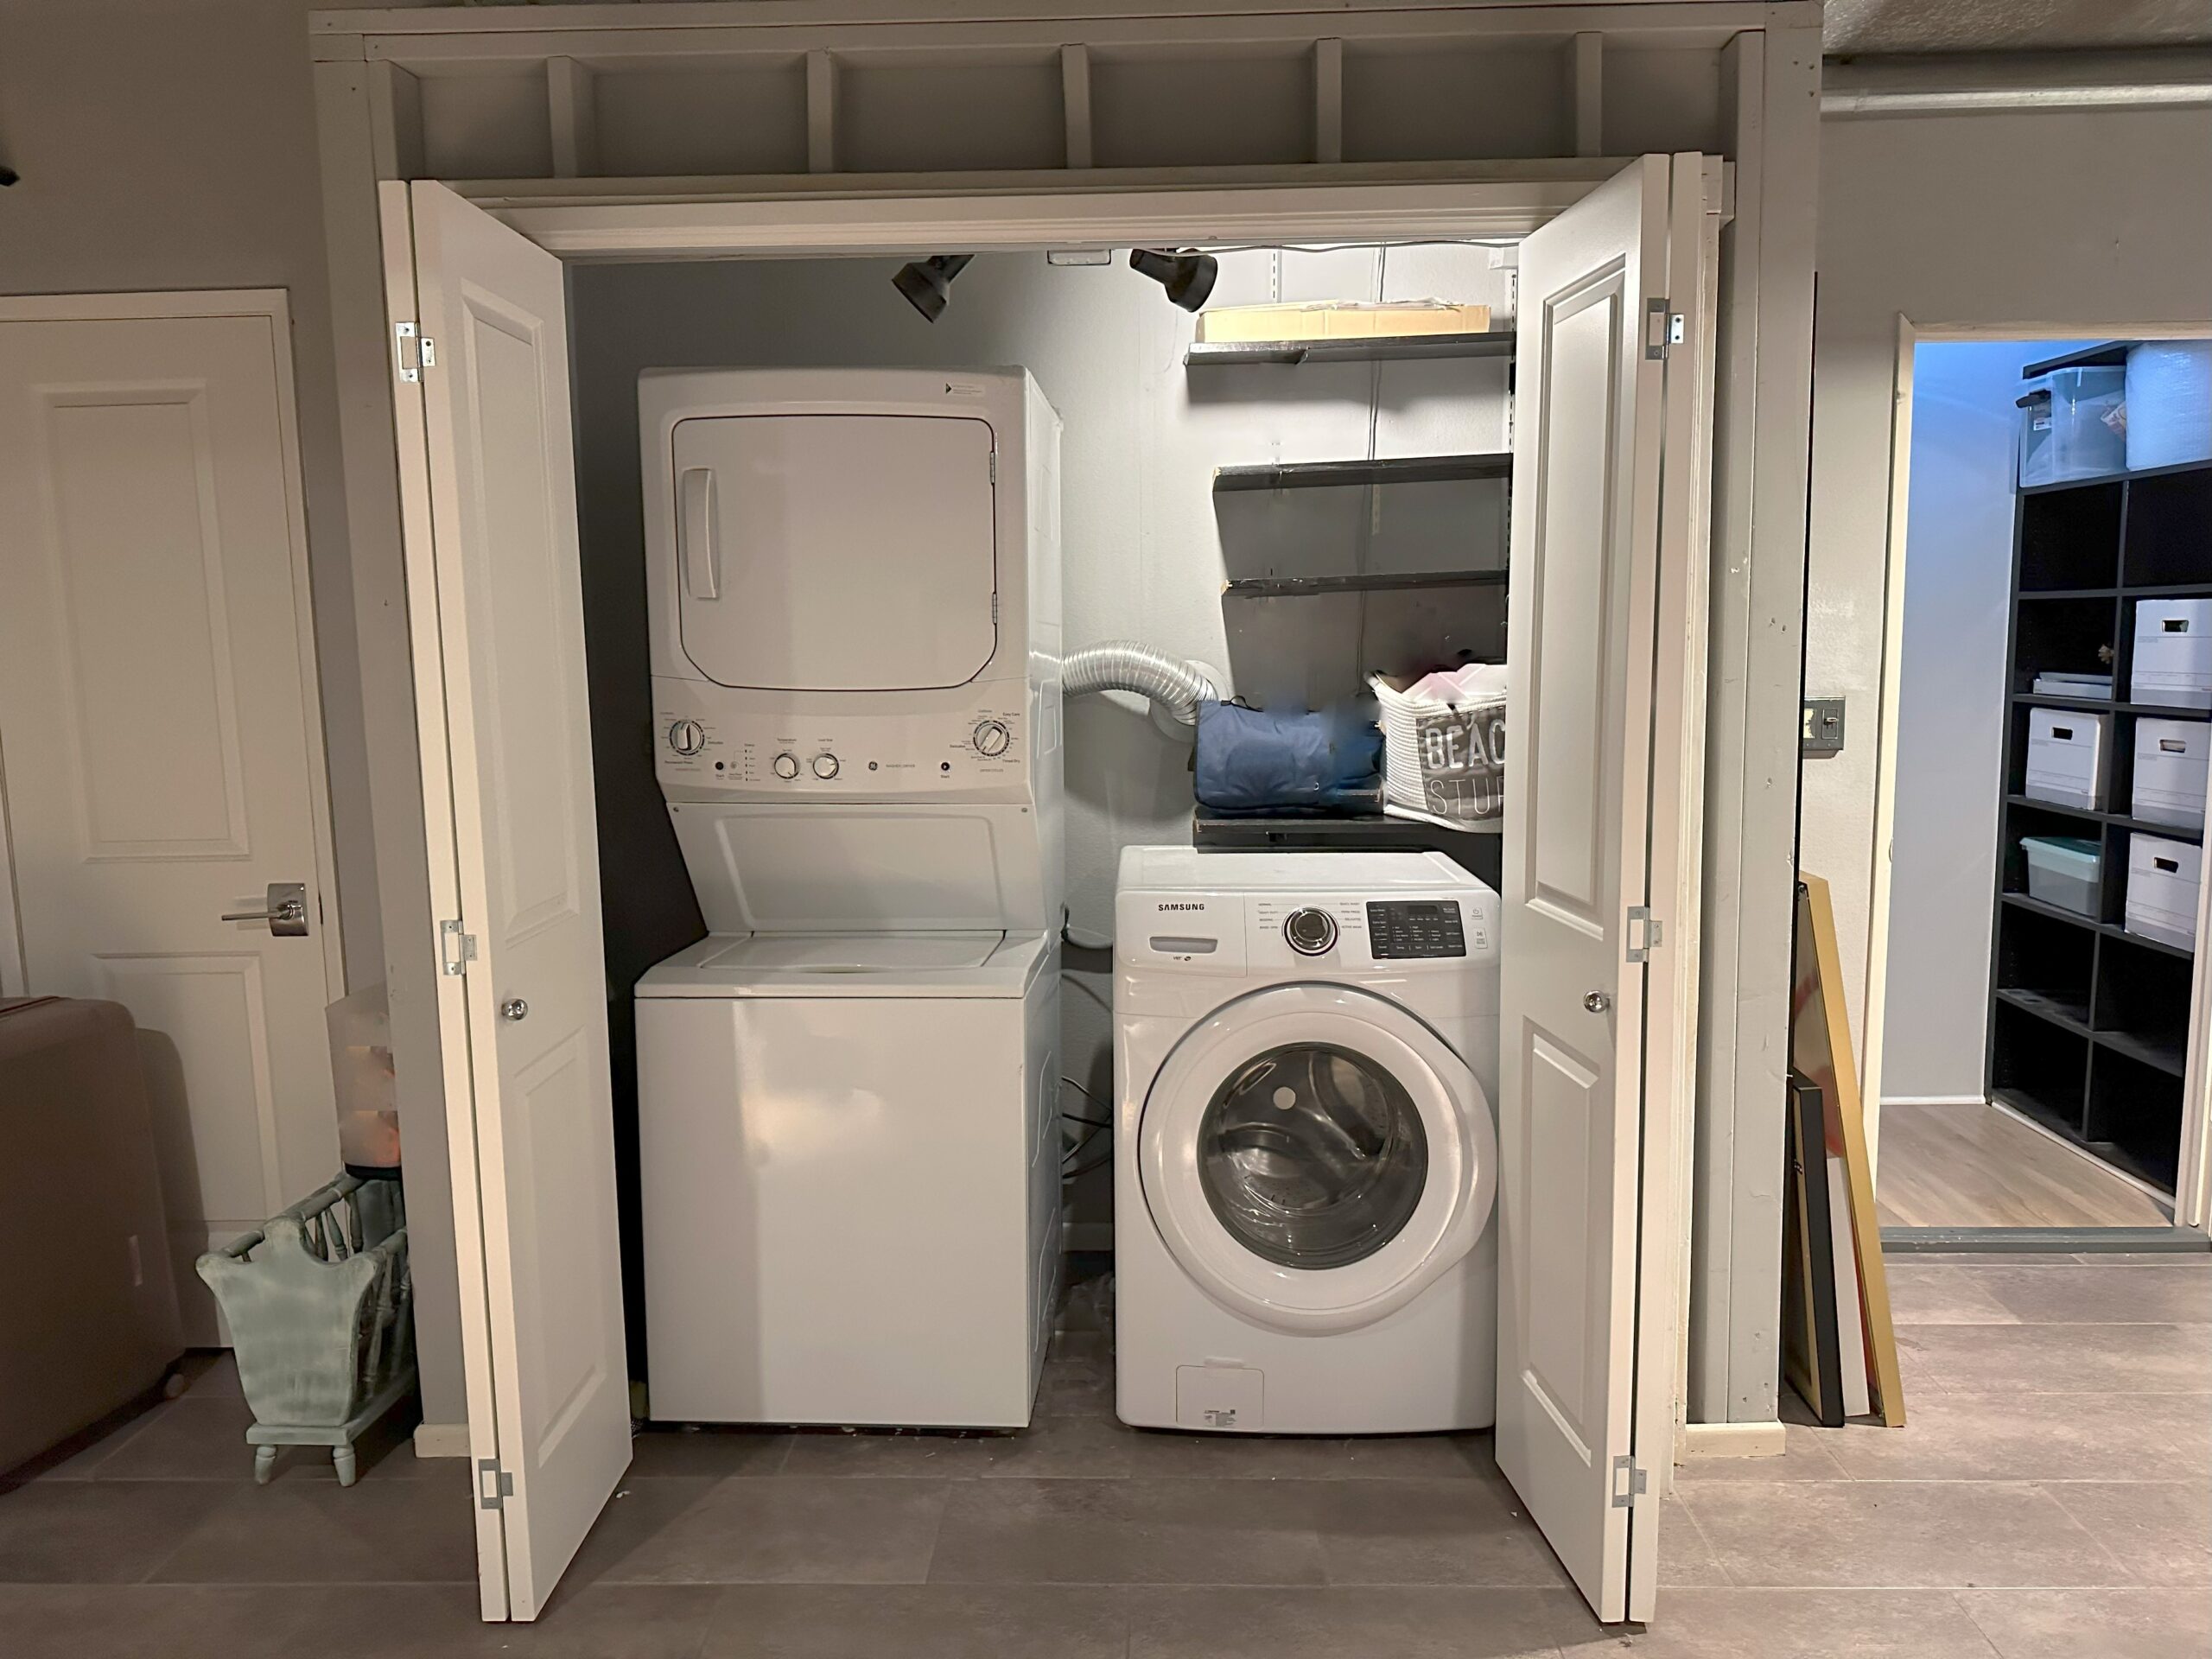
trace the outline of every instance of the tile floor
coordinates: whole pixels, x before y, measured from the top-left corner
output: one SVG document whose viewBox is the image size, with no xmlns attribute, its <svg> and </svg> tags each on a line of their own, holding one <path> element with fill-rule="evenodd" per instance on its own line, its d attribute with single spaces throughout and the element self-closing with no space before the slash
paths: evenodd
<svg viewBox="0 0 2212 1659">
<path fill-rule="evenodd" d="M 1791 1427 L 1783 1458 L 1688 1465 L 1667 1507 L 1660 1618 L 1648 1632 L 1608 1632 L 1593 1624 L 1492 1463 L 1487 1435 L 1377 1441 L 1193 1440 L 1119 1427 L 1100 1338 L 1064 1338 L 1034 1429 L 1018 1438 L 653 1432 L 545 1618 L 530 1628 L 476 1623 L 469 1511 L 461 1465 L 416 1461 L 397 1434 L 364 1452 L 362 1483 L 342 1491 L 319 1455 L 290 1453 L 270 1487 L 253 1486 L 233 1372 L 202 1361 L 190 1392 L 0 1486 L 0 1654 L 232 1659 L 327 1652 L 363 1659 L 512 1653 L 573 1659 L 925 1659 L 1032 1654 L 1062 1659 L 1535 1658 L 1611 1648 L 1695 1658 L 2201 1659 L 2212 1649 L 2212 1258 L 1918 1257 L 1891 1259 L 1911 1421 L 1907 1429 Z"/>
</svg>

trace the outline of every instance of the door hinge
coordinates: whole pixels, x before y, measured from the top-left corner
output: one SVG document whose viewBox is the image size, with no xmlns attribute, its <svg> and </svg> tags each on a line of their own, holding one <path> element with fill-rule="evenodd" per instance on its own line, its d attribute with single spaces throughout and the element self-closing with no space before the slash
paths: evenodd
<svg viewBox="0 0 2212 1659">
<path fill-rule="evenodd" d="M 995 486 L 998 480 L 998 470 L 999 458 L 998 454 L 995 449 L 990 452 L 988 461 L 988 473 L 989 481 Z"/>
<path fill-rule="evenodd" d="M 1630 906 L 1625 915 L 1629 938 L 1625 959 L 1631 963 L 1647 963 L 1651 950 L 1659 945 L 1663 937 L 1663 924 L 1654 917 L 1649 906 Z"/>
<path fill-rule="evenodd" d="M 464 931 L 459 918 L 442 920 L 440 926 L 441 939 L 442 970 L 446 976 L 465 975 L 467 963 L 477 957 L 477 940 L 474 935 Z"/>
<path fill-rule="evenodd" d="M 1637 1497 L 1643 1496 L 1648 1492 L 1648 1474 L 1630 1455 L 1621 1455 L 1613 1459 L 1612 1467 L 1611 1506 L 1618 1508 L 1630 1508 Z"/>
<path fill-rule="evenodd" d="M 478 1461 L 480 1506 L 485 1510 L 499 1510 L 506 1498 L 512 1496 L 515 1491 L 513 1477 L 493 1459 L 486 1459 Z"/>
<path fill-rule="evenodd" d="M 396 366 L 398 379 L 404 384 L 419 382 L 422 360 L 417 337 L 417 325 L 411 321 L 394 323 Z"/>
<path fill-rule="evenodd" d="M 1647 311 L 1646 355 L 1647 359 L 1663 359 L 1669 355 L 1672 346 L 1682 344 L 1686 337 L 1686 318 L 1683 313 L 1672 311 L 1670 299 L 1659 297 L 1649 300 Z"/>
</svg>

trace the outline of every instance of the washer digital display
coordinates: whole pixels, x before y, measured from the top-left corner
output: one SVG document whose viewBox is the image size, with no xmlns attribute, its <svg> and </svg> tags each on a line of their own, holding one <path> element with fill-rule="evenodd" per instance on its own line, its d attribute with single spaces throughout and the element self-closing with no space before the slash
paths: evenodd
<svg viewBox="0 0 2212 1659">
<path fill-rule="evenodd" d="M 1376 960 L 1465 957 L 1466 950 L 1459 906 L 1456 900 L 1404 901 L 1371 901 L 1365 906 L 1371 955 Z"/>
</svg>

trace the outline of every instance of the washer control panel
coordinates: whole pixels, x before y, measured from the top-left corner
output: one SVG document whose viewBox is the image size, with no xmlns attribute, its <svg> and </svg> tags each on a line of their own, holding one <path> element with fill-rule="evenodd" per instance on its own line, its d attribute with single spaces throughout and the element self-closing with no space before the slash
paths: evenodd
<svg viewBox="0 0 2212 1659">
<path fill-rule="evenodd" d="M 981 791 L 1019 791 L 1027 786 L 1030 723 L 1020 686 L 990 688 L 969 705 L 929 713 L 855 715 L 717 709 L 704 695 L 676 682 L 656 682 L 656 770 L 660 781 L 686 799 L 800 798 L 975 796 Z"/>
<path fill-rule="evenodd" d="M 1376 961 L 1465 957 L 1467 949 L 1460 908 L 1454 899 L 1370 901 L 1365 906 L 1370 953 Z"/>
</svg>

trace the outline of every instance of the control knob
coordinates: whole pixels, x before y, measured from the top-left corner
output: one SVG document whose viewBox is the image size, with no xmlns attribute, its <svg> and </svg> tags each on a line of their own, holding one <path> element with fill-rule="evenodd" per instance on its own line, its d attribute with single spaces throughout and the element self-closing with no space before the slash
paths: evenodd
<svg viewBox="0 0 2212 1659">
<path fill-rule="evenodd" d="M 823 753 L 814 757 L 811 762 L 811 770 L 817 779 L 824 780 L 832 779 L 837 776 L 840 769 L 839 761 L 833 753 Z"/>
<path fill-rule="evenodd" d="M 1004 754 L 1010 745 L 1010 734 L 1004 722 L 993 719 L 986 719 L 976 726 L 971 734 L 971 742 L 976 752 L 986 758 L 995 758 Z"/>
<path fill-rule="evenodd" d="M 772 762 L 772 768 L 778 777 L 787 780 L 798 778 L 800 769 L 800 763 L 795 755 L 787 752 L 776 754 Z"/>
<path fill-rule="evenodd" d="M 685 719 L 672 723 L 668 731 L 668 741 L 672 749 L 680 755 L 696 756 L 704 747 L 706 734 L 701 723 L 694 720 Z"/>
<path fill-rule="evenodd" d="M 1314 957 L 1325 953 L 1337 942 L 1338 928 L 1334 918 L 1324 910 L 1308 906 L 1294 911 L 1283 923 L 1284 937 L 1294 950 L 1303 956 Z"/>
</svg>

